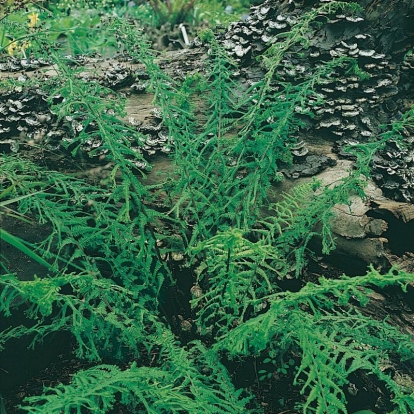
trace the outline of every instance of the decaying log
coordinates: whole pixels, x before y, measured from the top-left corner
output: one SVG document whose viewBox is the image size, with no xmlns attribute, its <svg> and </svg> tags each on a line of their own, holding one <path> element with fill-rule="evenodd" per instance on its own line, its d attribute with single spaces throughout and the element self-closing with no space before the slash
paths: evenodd
<svg viewBox="0 0 414 414">
<path fill-rule="evenodd" d="M 274 185 L 276 193 L 303 182 L 303 177 L 315 175 L 327 184 L 346 174 L 353 162 L 343 150 L 345 144 L 366 141 L 381 132 L 380 125 L 398 120 L 412 103 L 414 96 L 414 56 L 408 53 L 414 46 L 414 30 L 412 24 L 414 2 L 407 0 L 359 0 L 365 11 L 356 15 L 341 12 L 320 14 L 317 19 L 319 23 L 310 29 L 308 49 L 297 43 L 286 56 L 274 81 L 274 88 L 281 88 L 280 80 L 297 84 L 311 77 L 317 67 L 339 56 L 354 57 L 359 67 L 369 75 L 365 80 L 339 70 L 329 82 L 316 87 L 324 102 L 313 108 L 314 120 L 306 119 L 306 127 L 298 131 L 298 139 L 304 142 L 306 151 L 298 147 L 294 166 L 283 171 L 287 178 L 286 183 Z M 414 142 L 413 131 L 405 130 L 405 149 L 392 139 L 385 149 L 374 156 L 373 179 L 378 187 L 370 193 L 367 201 L 355 199 L 350 206 L 336 206 L 332 223 L 337 239 L 337 253 L 363 264 L 371 263 L 384 268 L 402 261 L 404 266 L 409 267 L 414 244 L 409 235 L 414 228 Z M 329 3 L 329 0 L 269 0 L 253 8 L 247 20 L 234 23 L 217 38 L 238 63 L 239 69 L 235 76 L 243 86 L 262 78 L 264 72 L 257 60 L 277 40 L 277 36 L 299 24 L 302 16 L 313 8 Z M 143 148 L 154 168 L 148 177 L 148 183 L 157 180 L 156 173 L 158 169 L 169 170 L 167 158 L 161 154 L 170 150 L 164 146 L 168 133 L 153 102 L 153 95 L 144 92 L 149 80 L 144 65 L 126 60 L 85 59 L 76 63 L 85 66 L 85 76 L 94 77 L 104 84 L 125 94 L 129 123 L 147 137 Z M 45 102 L 46 98 L 39 89 L 25 90 L 20 88 L 0 96 L 0 151 L 9 152 L 34 148 L 39 145 L 52 149 L 59 148 L 62 137 L 67 136 L 71 128 L 70 119 L 60 124 Z M 196 38 L 192 48 L 168 53 L 158 61 L 162 69 L 174 78 L 182 78 L 189 72 L 204 72 L 209 49 Z M 20 59 L 9 59 L 0 64 L 0 77 L 51 77 L 57 72 L 44 63 Z M 86 143 L 82 150 L 89 152 Z M 98 68 L 92 74 L 91 67 Z"/>
<path fill-rule="evenodd" d="M 413 256 L 414 248 L 414 204 L 394 201 L 383 196 L 383 192 L 372 180 L 368 180 L 365 190 L 366 198 L 362 199 L 357 196 L 352 196 L 348 205 L 335 205 L 330 222 L 336 245 L 336 249 L 330 254 L 329 258 L 321 256 L 320 260 L 327 260 L 330 264 L 334 264 L 348 274 L 364 274 L 368 264 L 372 264 L 377 268 L 385 270 L 396 264 L 407 271 L 414 268 Z M 347 177 L 352 167 L 352 160 L 338 160 L 336 165 L 328 168 L 315 176 L 325 186 L 337 185 L 341 179 Z M 272 189 L 271 201 L 278 201 L 283 193 L 290 191 L 294 186 L 304 184 L 312 179 L 307 177 L 296 179 L 287 178 L 283 182 L 275 184 Z M 319 241 L 315 240 L 311 246 L 316 251 L 320 250 Z"/>
</svg>

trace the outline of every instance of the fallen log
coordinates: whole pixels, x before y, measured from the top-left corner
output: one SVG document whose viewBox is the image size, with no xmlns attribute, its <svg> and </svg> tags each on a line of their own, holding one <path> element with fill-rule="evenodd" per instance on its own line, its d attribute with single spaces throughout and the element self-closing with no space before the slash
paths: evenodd
<svg viewBox="0 0 414 414">
<path fill-rule="evenodd" d="M 414 57 L 410 52 L 414 46 L 414 33 L 411 23 L 414 7 L 411 1 L 360 0 L 362 11 L 355 13 L 325 10 L 316 13 L 316 24 L 309 28 L 307 45 L 297 44 L 287 51 L 274 80 L 274 87 L 279 88 L 280 81 L 298 83 L 310 76 L 316 68 L 339 56 L 353 57 L 367 77 L 359 78 L 354 74 L 338 73 L 331 79 L 316 86 L 324 101 L 313 108 L 314 119 L 306 118 L 305 126 L 298 131 L 298 140 L 305 143 L 297 150 L 294 167 L 281 167 L 286 177 L 297 177 L 274 187 L 278 193 L 290 185 L 299 184 L 304 176 L 316 176 L 326 183 L 330 177 L 337 179 L 352 167 L 352 160 L 343 149 L 345 145 L 357 142 L 365 142 L 381 132 L 381 125 L 398 120 L 403 112 L 413 103 Z M 335 209 L 332 227 L 337 237 L 337 252 L 361 262 L 361 266 L 370 263 L 385 268 L 400 261 L 404 255 L 409 258 L 414 246 L 408 235 L 413 227 L 414 172 L 414 132 L 405 128 L 405 148 L 392 140 L 375 156 L 371 175 L 383 194 L 377 188 L 367 201 L 352 200 L 351 206 L 339 206 Z M 148 174 L 147 183 L 157 182 L 157 169 L 170 170 L 167 158 L 157 155 L 171 150 L 165 146 L 168 132 L 153 101 L 153 95 L 146 92 L 148 75 L 143 64 L 124 59 L 77 58 L 75 64 L 86 69 L 80 76 L 98 80 L 104 85 L 117 90 L 126 97 L 127 121 L 147 138 L 142 148 L 153 165 L 153 172 Z M 217 35 L 218 39 L 240 66 L 234 77 L 242 85 L 252 84 L 264 75 L 264 70 L 257 59 L 312 11 L 333 1 L 306 0 L 302 1 L 269 0 L 253 8 L 247 21 L 233 22 L 227 30 Z M 4 93 L 0 98 L 0 151 L 15 152 L 41 147 L 53 151 L 61 147 L 61 142 L 74 128 L 69 119 L 59 124 L 46 102 L 46 97 L 39 87 L 27 89 L 21 86 Z M 184 78 L 187 73 L 205 72 L 208 59 L 208 48 L 196 38 L 192 48 L 168 53 L 157 61 L 160 67 L 173 78 Z M 45 63 L 12 58 L 4 60 L 0 67 L 0 78 L 35 78 L 41 81 L 57 74 L 55 69 Z M 92 149 L 86 143 L 81 147 L 86 154 Z M 197 101 L 198 115 L 202 116 L 202 107 Z"/>
</svg>

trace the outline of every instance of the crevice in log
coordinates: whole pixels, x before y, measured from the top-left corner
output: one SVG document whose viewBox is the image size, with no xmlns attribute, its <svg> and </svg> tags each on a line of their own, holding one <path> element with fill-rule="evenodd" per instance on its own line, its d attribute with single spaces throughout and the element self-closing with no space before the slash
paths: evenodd
<svg viewBox="0 0 414 414">
<path fill-rule="evenodd" d="M 407 223 L 393 215 L 390 211 L 383 209 L 378 209 L 374 210 L 371 210 L 366 213 L 368 217 L 371 217 L 377 219 L 382 219 L 388 223 L 388 229 L 382 234 L 388 241 L 388 247 L 391 253 L 400 256 L 409 252 L 414 252 L 414 220 Z"/>
</svg>

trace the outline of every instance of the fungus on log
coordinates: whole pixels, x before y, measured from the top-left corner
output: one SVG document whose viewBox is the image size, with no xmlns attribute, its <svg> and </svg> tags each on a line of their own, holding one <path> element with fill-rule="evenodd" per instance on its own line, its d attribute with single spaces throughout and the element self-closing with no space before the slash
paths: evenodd
<svg viewBox="0 0 414 414">
<path fill-rule="evenodd" d="M 368 141 L 383 132 L 381 126 L 398 120 L 411 107 L 414 100 L 414 29 L 412 25 L 414 2 L 407 0 L 359 0 L 363 11 L 356 13 L 341 11 L 318 13 L 306 34 L 306 44 L 296 43 L 285 53 L 272 81 L 274 91 L 282 91 L 285 83 L 298 84 L 313 77 L 319 67 L 334 60 L 344 58 L 353 65 L 338 66 L 318 83 L 313 94 L 297 111 L 297 117 L 303 119 L 303 125 L 297 132 L 297 143 L 292 146 L 294 166 L 279 165 L 287 178 L 314 176 L 324 170 L 335 172 L 335 163 L 343 158 L 353 159 L 345 147 Z M 253 8 L 247 20 L 233 23 L 224 31 L 217 34 L 218 40 L 239 65 L 233 77 L 247 88 L 264 77 L 264 70 L 257 59 L 295 27 L 307 13 L 333 1 L 330 0 L 268 0 Z M 71 148 L 71 137 L 80 132 L 81 126 L 68 116 L 58 123 L 40 88 L 20 88 L 3 93 L 0 99 L 0 150 L 16 152 L 34 142 L 52 150 L 60 147 Z M 86 69 L 84 76 L 96 76 L 103 85 L 119 90 L 127 97 L 128 123 L 143 134 L 143 143 L 137 150 L 152 155 L 161 152 L 168 153 L 171 149 L 165 142 L 171 142 L 158 110 L 151 103 L 152 96 L 146 93 L 149 77 L 143 65 L 124 58 L 109 61 L 81 56 L 68 60 L 74 65 L 87 67 L 93 65 L 98 66 L 98 75 L 92 75 Z M 414 130 L 406 128 L 401 131 L 404 137 L 403 143 L 390 139 L 382 150 L 375 154 L 371 168 L 373 179 L 386 196 L 398 202 L 414 202 Z M 356 235 L 344 234 L 337 228 L 338 237 L 342 237 L 344 250 L 359 252 L 364 249 L 351 247 L 346 241 L 351 238 L 355 241 L 376 239 L 370 244 L 377 246 L 369 251 L 390 263 L 396 262 L 386 256 L 412 254 L 414 245 L 407 252 L 393 246 L 393 226 L 399 226 L 400 218 L 393 219 L 394 205 L 375 197 L 362 216 L 355 214 Z M 168 53 L 158 61 L 162 69 L 173 76 L 183 78 L 186 73 L 205 70 L 205 63 L 208 58 L 207 48 L 197 37 L 190 49 Z M 40 69 L 47 67 L 47 62 L 37 60 L 9 58 L 0 63 L 0 76 L 21 78 L 44 76 Z M 81 149 L 87 153 L 100 147 L 100 142 L 84 142 Z M 48 76 L 53 76 L 53 68 L 49 68 Z M 403 224 L 412 225 L 412 218 Z"/>
<path fill-rule="evenodd" d="M 410 53 L 414 46 L 414 30 L 410 21 L 414 13 L 414 3 L 409 1 L 360 0 L 363 12 L 354 14 L 338 11 L 320 13 L 308 34 L 307 45 L 295 45 L 286 53 L 274 79 L 274 89 L 283 88 L 283 82 L 299 83 L 314 76 L 316 69 L 325 63 L 340 58 L 354 58 L 353 67 L 339 67 L 317 86 L 317 99 L 309 99 L 304 112 L 312 112 L 313 120 L 305 119 L 307 127 L 298 132 L 305 143 L 311 134 L 322 135 L 333 144 L 334 150 L 342 157 L 353 158 L 344 148 L 368 140 L 382 132 L 381 126 L 399 119 L 413 102 L 414 84 L 414 54 Z M 259 79 L 264 75 L 256 59 L 294 27 L 307 12 L 323 4 L 334 3 L 330 0 L 294 2 L 268 0 L 259 6 L 253 7 L 251 16 L 245 21 L 234 23 L 221 36 L 222 44 L 240 65 L 241 82 L 247 83 L 252 80 Z M 414 161 L 414 131 L 405 130 L 405 148 L 398 147 L 399 143 L 391 141 L 376 156 L 372 167 L 374 180 L 383 188 L 386 195 L 397 200 L 413 202 L 414 198 L 414 179 L 413 175 Z"/>
</svg>

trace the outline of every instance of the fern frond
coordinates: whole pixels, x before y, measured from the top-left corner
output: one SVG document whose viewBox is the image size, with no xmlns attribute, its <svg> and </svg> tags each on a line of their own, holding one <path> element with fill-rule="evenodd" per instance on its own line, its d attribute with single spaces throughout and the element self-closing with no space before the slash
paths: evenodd
<svg viewBox="0 0 414 414">
<path fill-rule="evenodd" d="M 237 414 L 241 412 L 251 412 L 245 407 L 249 399 L 241 397 L 241 391 L 235 390 L 224 368 L 213 353 L 207 350 L 199 343 L 194 343 L 188 351 L 178 347 L 173 339 L 172 334 L 165 331 L 156 341 L 163 347 L 163 360 L 159 367 L 138 367 L 134 362 L 130 368 L 123 370 L 111 365 L 100 365 L 78 373 L 73 376 L 71 384 L 58 386 L 54 388 L 45 388 L 43 396 L 29 397 L 25 401 L 31 405 L 21 407 L 29 413 L 41 413 L 80 412 L 85 408 L 91 412 L 106 413 L 118 401 L 136 413 L 155 413 L 166 412 L 171 413 L 192 412 L 226 414 Z M 209 370 L 211 375 L 205 375 L 205 370 Z"/>
<path fill-rule="evenodd" d="M 278 270 L 276 266 L 283 267 L 284 263 L 278 256 L 276 251 L 272 247 L 261 242 L 253 243 L 245 238 L 242 231 L 238 229 L 232 229 L 225 232 L 220 232 L 215 236 L 197 245 L 191 252 L 196 255 L 202 252 L 206 256 L 206 260 L 198 270 L 197 285 L 207 286 L 206 293 L 192 300 L 192 305 L 197 311 L 197 322 L 202 333 L 209 331 L 213 328 L 219 336 L 236 324 L 241 323 L 250 305 L 250 301 L 255 301 L 259 297 L 271 292 L 274 286 L 270 278 L 271 273 L 277 274 Z M 270 266 L 266 261 L 271 261 L 274 267 Z"/>
<path fill-rule="evenodd" d="M 385 321 L 376 321 L 361 314 L 359 310 L 349 303 L 351 298 L 359 300 L 362 305 L 366 305 L 368 298 L 364 289 L 373 285 L 381 287 L 399 284 L 403 289 L 414 280 L 414 275 L 394 269 L 383 275 L 371 268 L 366 276 L 329 280 L 321 278 L 319 284 L 308 283 L 298 293 L 286 292 L 273 294 L 259 299 L 270 303 L 269 309 L 264 313 L 254 317 L 224 334 L 213 347 L 216 351 L 227 351 L 231 356 L 258 355 L 270 349 L 273 355 L 280 355 L 291 349 L 302 354 L 294 382 L 301 386 L 302 393 L 306 395 L 306 401 L 303 406 L 303 412 L 326 413 L 346 413 L 343 388 L 352 372 L 366 370 L 385 382 L 397 397 L 394 402 L 404 413 L 412 402 L 411 391 L 407 391 L 393 379 L 384 375 L 379 365 L 396 354 L 403 360 L 413 360 L 414 346 L 409 336 L 400 332 Z"/>
<path fill-rule="evenodd" d="M 29 306 L 25 313 L 29 318 L 38 321 L 35 325 L 28 328 L 24 326 L 13 328 L 7 332 L 3 332 L 0 342 L 2 346 L 11 338 L 34 334 L 32 347 L 49 333 L 61 330 L 70 331 L 74 336 L 78 344 L 78 352 L 79 357 L 95 360 L 100 360 L 105 353 L 111 352 L 116 356 L 121 357 L 121 351 L 139 355 L 139 346 L 149 341 L 149 335 L 156 322 L 156 317 L 148 310 L 154 306 L 153 302 L 145 303 L 148 299 L 137 290 L 131 291 L 122 287 L 107 279 L 99 280 L 87 274 L 79 274 L 50 278 L 38 279 L 22 282 L 12 276 L 4 277 L 0 280 L 1 294 L 3 298 L 8 298 L 1 305 L 0 310 L 7 315 L 14 309 L 25 303 Z M 60 294 L 60 288 L 68 284 L 73 291 L 73 295 Z M 52 315 L 52 309 L 56 310 L 56 314 Z M 45 323 L 45 316 L 49 317 Z"/>
</svg>

